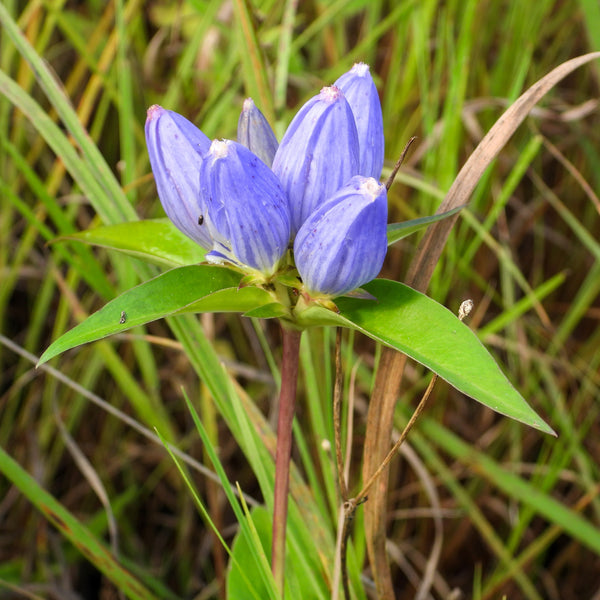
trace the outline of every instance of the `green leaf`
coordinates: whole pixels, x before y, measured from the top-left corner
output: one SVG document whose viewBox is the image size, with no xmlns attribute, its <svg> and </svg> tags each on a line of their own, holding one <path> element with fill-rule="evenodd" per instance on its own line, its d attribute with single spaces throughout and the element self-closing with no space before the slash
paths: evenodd
<svg viewBox="0 0 600 600">
<path fill-rule="evenodd" d="M 192 240 L 179 231 L 170 220 L 166 219 L 147 220 L 123 223 L 95 228 L 72 234 L 59 237 L 54 241 L 73 240 L 120 251 L 151 263 L 169 267 L 190 265 L 202 262 L 206 251 Z"/>
<path fill-rule="evenodd" d="M 265 290 L 255 287 L 237 288 L 242 275 L 228 268 L 212 265 L 193 265 L 173 269 L 125 292 L 52 343 L 40 358 L 40 364 L 65 351 L 85 343 L 98 340 L 112 334 L 171 315 L 189 312 L 247 312 L 272 303 L 274 299 Z"/>
<path fill-rule="evenodd" d="M 378 278 L 363 287 L 378 300 L 372 301 L 342 297 L 335 300 L 339 314 L 317 306 L 309 308 L 298 316 L 303 324 L 337 325 L 353 328 L 382 343 L 404 353 L 433 371 L 460 391 L 497 412 L 547 433 L 554 434 L 553 430 L 539 417 L 512 385 L 473 331 L 448 310 L 430 298 L 401 283 Z"/>
<path fill-rule="evenodd" d="M 256 598 L 268 598 L 272 595 L 265 585 L 264 581 L 257 575 L 256 556 L 258 551 L 254 545 L 250 543 L 248 537 L 240 530 L 233 542 L 230 565 L 226 581 L 227 598 L 237 599 Z M 293 556 L 294 548 L 287 551 L 285 579 L 286 590 L 285 597 L 294 599 L 313 600 L 317 598 L 310 582 L 301 582 L 298 577 L 295 568 L 299 561 Z M 250 527 L 254 529 L 255 537 L 255 543 L 261 543 L 263 555 L 270 556 L 272 539 L 272 516 L 264 506 L 256 506 L 247 515 Z M 309 575 L 314 580 L 314 572 Z"/>
<path fill-rule="evenodd" d="M 425 217 L 415 219 L 399 223 L 389 224 L 387 228 L 388 246 L 410 235 L 428 227 L 430 225 L 453 215 L 460 211 L 465 206 L 460 206 L 446 212 L 436 215 Z"/>
<path fill-rule="evenodd" d="M 247 538 L 240 529 L 234 540 L 232 548 L 232 556 L 226 584 L 228 598 L 267 598 L 271 595 L 260 577 L 255 576 L 257 568 L 256 563 L 256 549 L 252 547 Z M 251 517 L 262 544 L 264 553 L 268 556 L 270 555 L 271 536 L 271 518 L 265 507 L 257 507 L 251 510 Z"/>
</svg>

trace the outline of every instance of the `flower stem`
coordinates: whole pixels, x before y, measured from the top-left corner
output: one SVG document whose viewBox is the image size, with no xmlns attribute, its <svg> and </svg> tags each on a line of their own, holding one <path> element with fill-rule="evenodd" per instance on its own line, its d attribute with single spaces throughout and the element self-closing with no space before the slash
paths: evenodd
<svg viewBox="0 0 600 600">
<path fill-rule="evenodd" d="M 272 570 L 276 585 L 282 597 L 284 589 L 285 561 L 285 548 L 289 484 L 289 473 L 292 442 L 292 426 L 295 406 L 301 331 L 288 329 L 282 326 L 283 352 L 277 433 L 277 443 L 275 463 L 275 479 L 273 525 L 272 564 Z"/>
</svg>

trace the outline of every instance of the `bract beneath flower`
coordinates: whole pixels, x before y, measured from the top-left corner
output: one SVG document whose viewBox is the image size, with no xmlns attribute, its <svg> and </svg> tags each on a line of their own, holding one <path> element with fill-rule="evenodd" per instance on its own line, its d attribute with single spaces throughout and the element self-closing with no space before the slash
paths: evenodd
<svg viewBox="0 0 600 600">
<path fill-rule="evenodd" d="M 206 208 L 204 222 L 214 242 L 212 250 L 205 256 L 214 262 L 227 261 L 242 267 L 247 266 L 270 276 L 275 270 L 280 260 L 287 250 L 290 234 L 290 218 L 286 197 L 276 176 L 256 155 L 240 144 L 227 140 L 222 141 L 214 140 L 200 167 L 200 190 L 202 203 Z"/>
<path fill-rule="evenodd" d="M 348 103 L 339 89 L 335 87 L 328 87 L 321 90 L 320 94 L 314 97 L 303 106 L 291 122 L 276 153 L 273 163 L 273 171 L 278 177 L 288 197 L 291 215 L 292 235 L 296 233 L 314 210 L 358 172 L 359 162 L 358 147 L 358 136 L 353 113 Z"/>
<path fill-rule="evenodd" d="M 386 225 L 387 221 L 387 196 L 385 186 L 378 183 L 375 179 L 355 176 L 331 198 L 312 213 L 299 230 L 294 243 L 295 263 L 308 294 L 312 296 L 338 296 L 343 295 L 375 278 L 381 269 L 387 249 Z"/>
<path fill-rule="evenodd" d="M 151 165 L 161 203 L 167 215 L 177 228 L 204 248 L 209 249 L 214 245 L 207 229 L 198 226 L 198 219 L 204 211 L 199 204 L 199 172 L 203 154 L 209 150 L 210 139 L 189 121 L 177 113 L 165 109 L 157 105 L 148 108 L 145 128 L 146 140 Z"/>
<path fill-rule="evenodd" d="M 368 65 L 361 63 L 356 63 L 352 69 L 340 77 L 334 84 L 342 91 L 353 112 L 358 133 L 360 152 L 359 169 L 358 174 L 379 180 L 382 171 L 384 159 L 384 139 L 382 110 L 377 90 L 370 74 Z"/>
</svg>

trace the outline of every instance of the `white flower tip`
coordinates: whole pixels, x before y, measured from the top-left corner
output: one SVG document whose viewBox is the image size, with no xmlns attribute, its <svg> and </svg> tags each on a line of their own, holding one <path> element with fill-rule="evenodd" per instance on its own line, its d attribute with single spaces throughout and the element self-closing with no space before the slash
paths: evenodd
<svg viewBox="0 0 600 600">
<path fill-rule="evenodd" d="M 369 74 L 369 67 L 370 66 L 365 63 L 360 62 L 354 64 L 351 70 L 352 73 L 358 76 L 363 77 Z"/>
<path fill-rule="evenodd" d="M 223 158 L 227 156 L 229 152 L 228 144 L 226 140 L 213 140 L 210 147 L 209 152 L 215 159 Z"/>
<path fill-rule="evenodd" d="M 150 120 L 158 118 L 165 110 L 164 108 L 157 104 L 154 104 L 147 109 L 147 119 Z"/>
<path fill-rule="evenodd" d="M 376 180 L 372 177 L 368 177 L 362 182 L 361 187 L 362 191 L 370 195 L 374 200 L 380 194 L 385 186 L 381 184 Z"/>
<path fill-rule="evenodd" d="M 251 111 L 255 106 L 255 103 L 254 103 L 252 98 L 249 97 L 244 100 L 242 110 L 245 112 Z"/>
<path fill-rule="evenodd" d="M 343 97 L 343 94 L 339 88 L 335 86 L 328 86 L 330 87 L 325 87 L 321 89 L 320 94 L 320 99 L 326 102 L 332 103 L 337 101 L 341 97 Z"/>
</svg>

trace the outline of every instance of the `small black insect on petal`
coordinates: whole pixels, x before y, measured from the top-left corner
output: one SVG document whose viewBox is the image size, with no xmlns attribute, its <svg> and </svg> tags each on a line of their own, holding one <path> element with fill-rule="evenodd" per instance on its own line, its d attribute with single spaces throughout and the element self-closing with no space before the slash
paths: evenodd
<svg viewBox="0 0 600 600">
<path fill-rule="evenodd" d="M 202 225 L 204 221 L 204 216 L 202 215 L 201 214 L 198 218 L 198 225 Z"/>
</svg>

